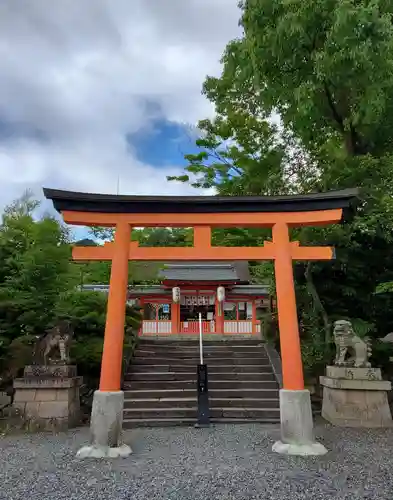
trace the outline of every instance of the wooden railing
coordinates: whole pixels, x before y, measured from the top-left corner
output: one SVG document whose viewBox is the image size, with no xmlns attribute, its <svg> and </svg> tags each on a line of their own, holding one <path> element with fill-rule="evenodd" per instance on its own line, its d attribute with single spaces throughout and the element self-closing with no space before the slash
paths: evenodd
<svg viewBox="0 0 393 500">
<path fill-rule="evenodd" d="M 195 334 L 199 333 L 199 321 L 195 320 L 191 320 L 193 321 L 181 322 L 180 325 L 180 333 L 186 333 Z M 202 332 L 206 334 L 213 333 L 215 333 L 215 322 L 213 321 L 202 321 Z"/>
<path fill-rule="evenodd" d="M 144 320 L 140 331 L 140 335 L 158 335 L 183 334 L 192 334 L 194 335 L 199 333 L 199 321 L 195 320 L 183 322 L 180 323 L 180 330 L 177 332 L 172 332 L 172 325 L 171 321 L 165 320 L 153 321 L 155 320 Z M 253 334 L 253 324 L 252 320 L 224 320 L 224 334 Z M 209 334 L 216 333 L 216 328 L 215 321 L 202 321 L 202 330 L 204 334 Z M 261 331 L 261 326 L 259 321 L 257 321 L 255 327 L 255 332 L 258 333 Z"/>
<path fill-rule="evenodd" d="M 144 320 L 142 324 L 141 333 L 143 335 L 147 335 L 151 334 L 155 335 L 160 334 L 171 334 L 171 321 L 163 320 L 156 321 L 152 320 Z"/>
<path fill-rule="evenodd" d="M 224 333 L 229 334 L 253 334 L 253 320 L 224 320 Z M 260 332 L 260 325 L 256 323 L 256 332 L 258 332 L 258 326 Z"/>
</svg>

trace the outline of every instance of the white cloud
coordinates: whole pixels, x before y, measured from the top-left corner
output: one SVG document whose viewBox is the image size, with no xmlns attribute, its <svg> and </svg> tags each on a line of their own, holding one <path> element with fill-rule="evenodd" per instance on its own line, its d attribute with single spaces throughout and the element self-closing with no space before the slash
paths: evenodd
<svg viewBox="0 0 393 500">
<path fill-rule="evenodd" d="M 125 136 L 148 126 L 157 115 L 176 122 L 190 124 L 212 113 L 212 107 L 200 93 L 205 75 L 219 73 L 219 60 L 226 43 L 239 33 L 237 0 L 101 0 L 74 2 L 70 0 L 3 0 L 0 4 L 0 204 L 3 205 L 29 187 L 39 191 L 44 186 L 85 191 L 116 192 L 118 174 L 121 179 L 121 192 L 140 194 L 185 194 L 191 190 L 184 185 L 165 182 L 165 176 L 179 173 L 179 168 L 156 169 L 137 160 L 130 150 Z"/>
</svg>

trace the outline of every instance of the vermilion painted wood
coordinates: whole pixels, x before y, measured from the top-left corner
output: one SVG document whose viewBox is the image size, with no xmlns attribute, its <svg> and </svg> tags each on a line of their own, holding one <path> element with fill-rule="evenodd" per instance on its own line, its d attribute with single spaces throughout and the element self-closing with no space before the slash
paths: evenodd
<svg viewBox="0 0 393 500">
<path fill-rule="evenodd" d="M 258 247 L 205 247 L 201 248 L 183 247 L 138 247 L 136 242 L 129 242 L 129 260 L 142 261 L 187 261 L 192 260 L 211 261 L 215 261 L 260 260 L 274 260 L 276 251 L 275 245 L 271 242 L 265 242 L 264 246 Z M 291 242 L 289 246 L 289 254 L 293 260 L 331 260 L 333 256 L 333 249 L 330 247 L 303 247 L 299 246 L 299 242 Z M 78 261 L 101 260 L 112 260 L 114 252 L 114 243 L 107 243 L 101 247 L 74 247 L 72 255 L 74 260 Z"/>
<path fill-rule="evenodd" d="M 304 385 L 303 368 L 301 354 L 296 303 L 293 273 L 292 260 L 290 250 L 289 232 L 286 223 L 276 224 L 273 228 L 273 241 L 275 242 L 276 252 L 274 263 L 275 267 L 276 288 L 280 337 L 280 345 L 281 357 L 283 361 L 282 365 L 283 375 L 283 384 L 285 389 L 294 390 L 304 390 Z"/>
<path fill-rule="evenodd" d="M 62 211 L 64 222 L 75 225 L 114 227 L 121 222 L 127 223 L 133 227 L 194 227 L 198 226 L 221 227 L 271 227 L 277 223 L 285 223 L 290 226 L 312 226 L 327 225 L 341 221 L 343 214 L 343 209 L 296 212 L 244 212 L 222 213 L 141 213 L 113 213 Z"/>
<path fill-rule="evenodd" d="M 100 391 L 120 391 L 121 374 L 123 353 L 124 332 L 125 314 L 128 284 L 128 245 L 131 233 L 129 224 L 119 224 L 116 230 L 115 239 L 115 250 L 112 262 L 109 294 L 108 295 L 108 300 L 105 333 L 101 368 L 100 387 Z"/>
</svg>

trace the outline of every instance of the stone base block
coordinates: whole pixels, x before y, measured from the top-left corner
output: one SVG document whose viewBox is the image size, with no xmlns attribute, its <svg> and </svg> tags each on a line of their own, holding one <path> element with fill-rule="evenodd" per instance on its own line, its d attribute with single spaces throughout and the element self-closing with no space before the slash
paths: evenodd
<svg viewBox="0 0 393 500">
<path fill-rule="evenodd" d="M 75 376 L 69 377 L 54 373 L 50 370 L 60 368 L 56 366 L 42 367 L 44 371 L 40 371 L 40 367 L 34 367 L 28 366 L 25 370 L 25 377 L 14 381 L 15 395 L 13 405 L 20 415 L 23 422 L 31 428 L 50 430 L 64 430 L 79 424 L 80 420 L 80 411 L 79 388 L 83 378 Z M 74 367 L 61 366 L 61 373 L 65 375 L 76 372 Z M 35 375 L 35 370 L 37 373 L 45 373 L 45 375 Z"/>
<path fill-rule="evenodd" d="M 281 434 L 281 440 L 274 444 L 272 449 L 274 452 L 295 455 L 321 455 L 327 453 L 326 448 L 321 444 L 316 443 L 314 439 L 312 414 L 310 394 L 309 390 L 290 390 L 280 389 L 280 396 Z"/>
<path fill-rule="evenodd" d="M 77 457 L 82 459 L 87 458 L 124 458 L 132 454 L 131 448 L 127 445 L 124 444 L 118 447 L 107 447 L 95 445 L 90 445 L 82 447 L 77 453 Z"/>
<path fill-rule="evenodd" d="M 82 458 L 106 458 L 104 457 L 112 458 L 128 456 L 132 451 L 130 447 L 122 443 L 122 428 L 124 400 L 124 393 L 120 391 L 113 392 L 95 391 L 94 395 L 90 426 L 91 436 L 91 445 L 82 447 L 77 453 L 77 457 Z"/>
<path fill-rule="evenodd" d="M 323 455 L 327 453 L 327 449 L 321 444 L 316 442 L 309 444 L 295 444 L 285 443 L 278 441 L 272 446 L 272 451 L 282 454 L 302 456 L 316 456 Z"/>
<path fill-rule="evenodd" d="M 378 381 L 382 381 L 382 374 L 380 368 L 357 368 L 353 367 L 331 366 L 326 366 L 326 376 L 330 378 L 336 379 L 355 380 Z"/>
<path fill-rule="evenodd" d="M 388 427 L 393 425 L 392 418 L 389 406 L 387 393 L 391 388 L 391 383 L 382 379 L 380 369 L 327 367 L 327 376 L 319 378 L 323 389 L 322 416 L 332 424 L 345 427 Z"/>
<path fill-rule="evenodd" d="M 77 376 L 77 367 L 74 365 L 55 364 L 53 365 L 27 365 L 24 370 L 24 378 L 32 377 L 49 378 L 57 377 L 64 378 L 72 378 Z"/>
</svg>

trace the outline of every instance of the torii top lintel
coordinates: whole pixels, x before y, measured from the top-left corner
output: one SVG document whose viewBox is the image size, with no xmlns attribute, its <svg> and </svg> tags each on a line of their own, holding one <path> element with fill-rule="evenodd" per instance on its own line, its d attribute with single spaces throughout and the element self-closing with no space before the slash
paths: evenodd
<svg viewBox="0 0 393 500">
<path fill-rule="evenodd" d="M 351 189 L 303 195 L 281 196 L 270 197 L 262 196 L 232 197 L 210 196 L 132 196 L 83 193 L 49 189 L 44 189 L 45 196 L 53 201 L 55 209 L 61 213 L 65 222 L 76 225 L 99 226 L 111 227 L 123 222 L 135 227 L 141 226 L 150 227 L 168 226 L 179 227 L 203 226 L 218 227 L 271 227 L 281 221 L 289 226 L 322 225 L 340 222 L 350 213 L 358 195 L 358 189 Z"/>
</svg>

